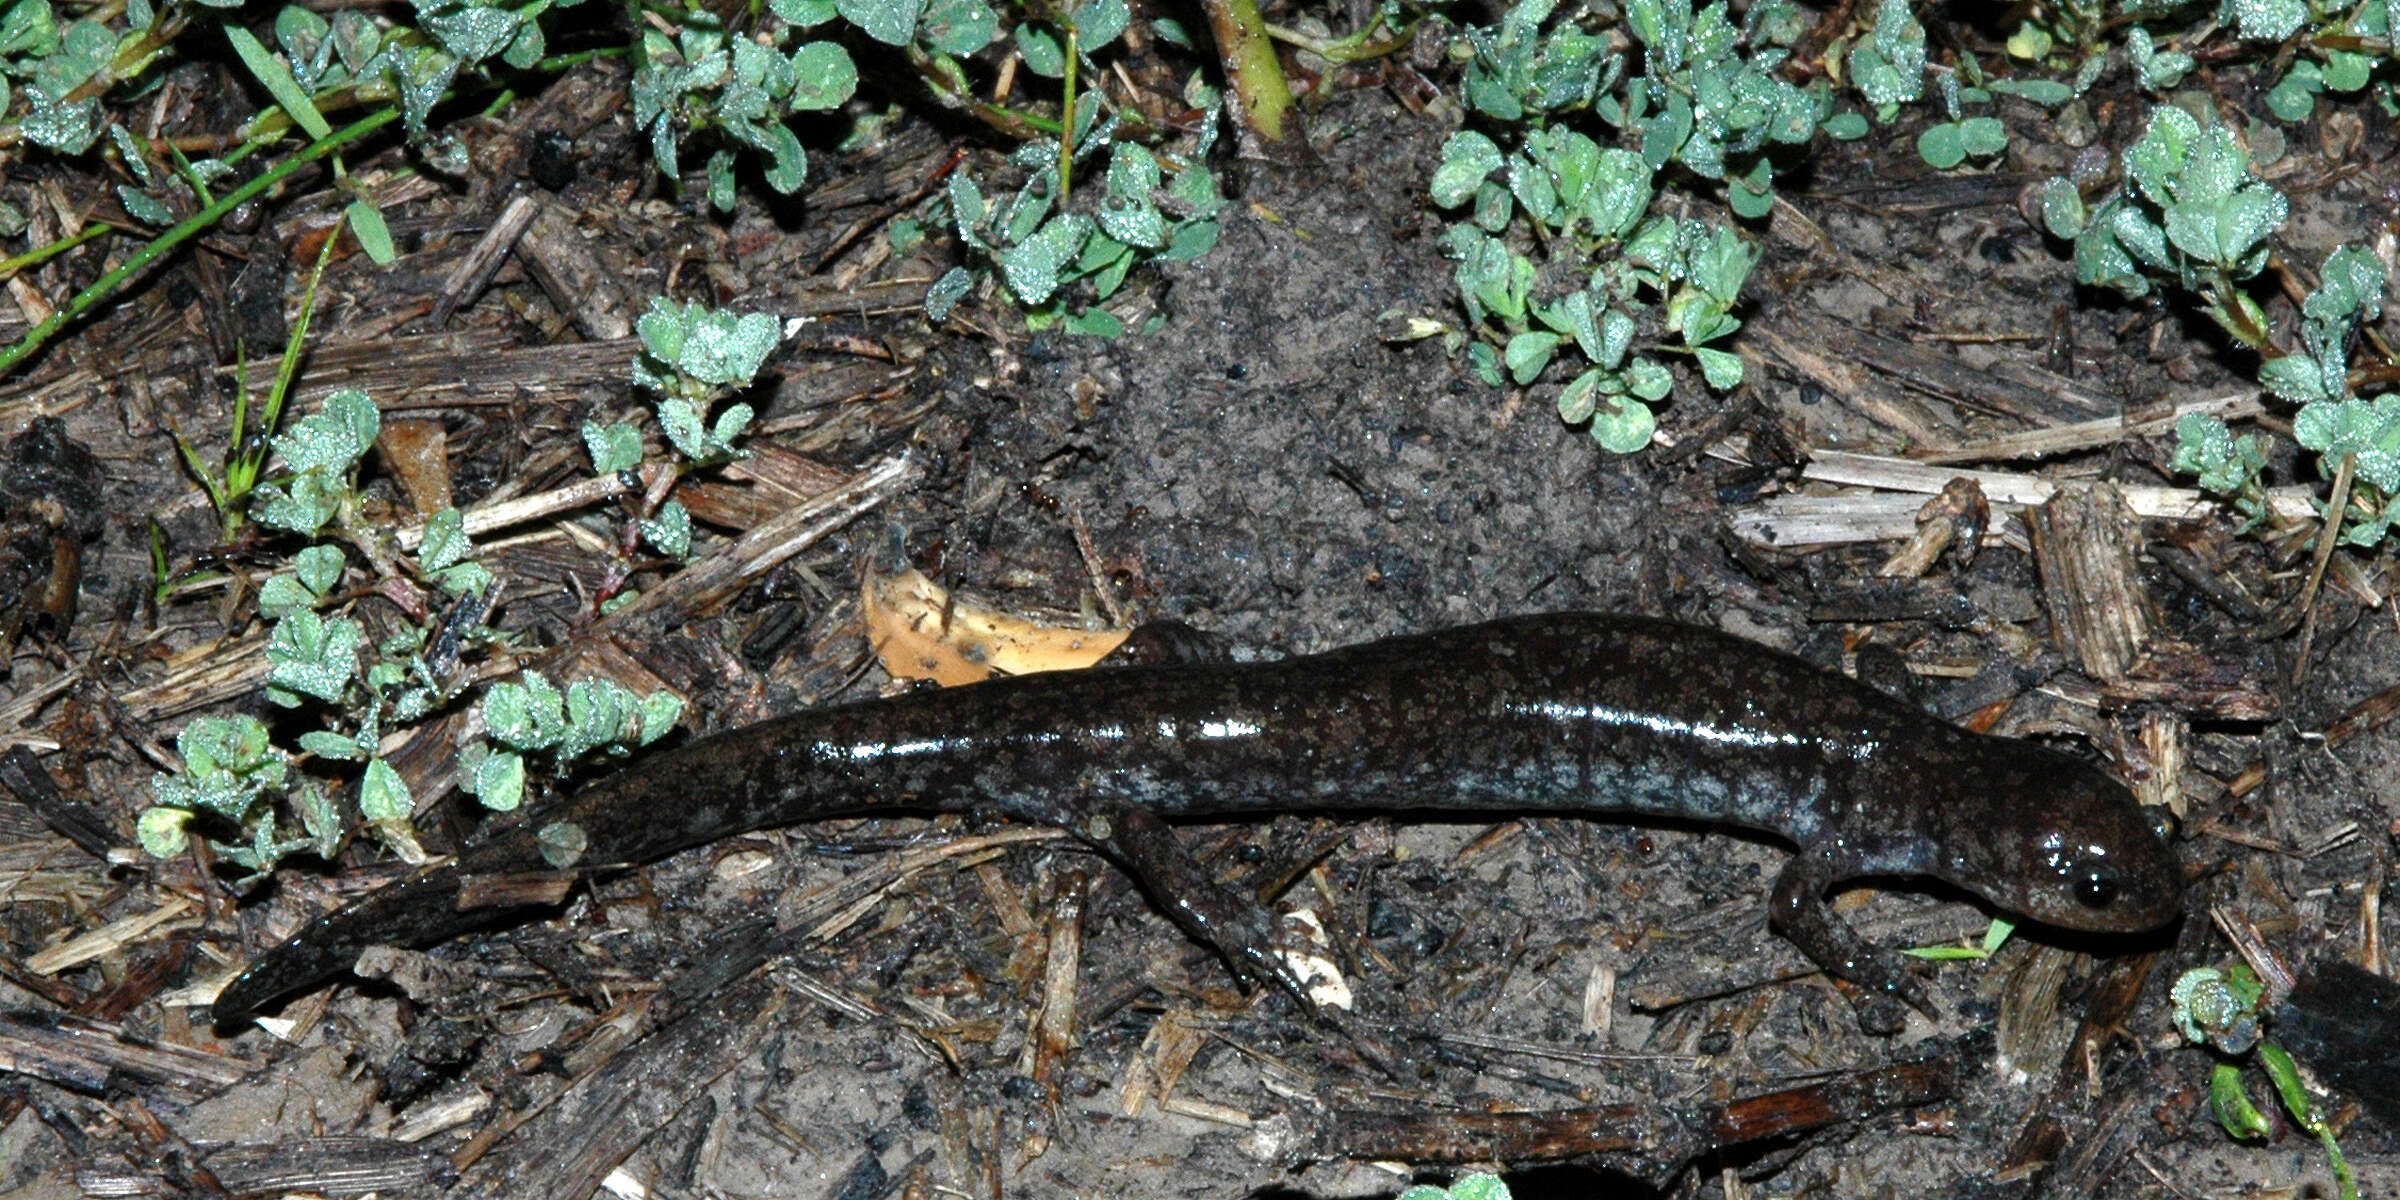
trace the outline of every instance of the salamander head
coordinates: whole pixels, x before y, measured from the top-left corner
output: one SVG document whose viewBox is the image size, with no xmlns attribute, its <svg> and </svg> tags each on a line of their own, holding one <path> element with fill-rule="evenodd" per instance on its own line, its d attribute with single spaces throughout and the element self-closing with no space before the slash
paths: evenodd
<svg viewBox="0 0 2400 1200">
<path fill-rule="evenodd" d="M 1947 822 L 1953 835 L 1950 878 L 2002 907 L 2044 923 L 2070 929 L 2100 932 L 2135 932 L 2163 926 L 2181 912 L 2182 875 L 2169 841 L 2166 815 L 2153 819 L 2121 784 L 2095 766 L 2071 756 L 2020 743 L 2009 745 L 2009 760 L 1978 781 L 1985 800 Z"/>
</svg>

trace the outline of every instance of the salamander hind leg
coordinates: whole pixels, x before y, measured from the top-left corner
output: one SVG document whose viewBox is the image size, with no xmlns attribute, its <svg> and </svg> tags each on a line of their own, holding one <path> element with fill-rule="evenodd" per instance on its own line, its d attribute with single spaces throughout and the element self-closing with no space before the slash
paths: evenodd
<svg viewBox="0 0 2400 1200">
<path fill-rule="evenodd" d="M 1905 1004 L 1931 1016 L 1936 1015 L 1922 984 L 1909 972 L 1906 960 L 1896 953 L 1873 946 L 1827 908 L 1825 893 L 1841 875 L 1832 857 L 1823 850 L 1803 847 L 1778 875 L 1771 902 L 1772 924 L 1840 984 L 1854 1005 L 1862 1031 L 1883 1037 L 1899 1033 L 1905 1024 Z"/>
<path fill-rule="evenodd" d="M 1087 811 L 1068 825 L 1070 831 L 1123 866 L 1178 925 L 1195 940 L 1218 951 L 1245 981 L 1283 990 L 1316 1020 L 1348 1039 L 1362 1057 L 1393 1079 L 1410 1078 L 1405 1058 L 1349 1013 L 1311 1001 L 1305 988 L 1274 950 L 1273 918 L 1255 899 L 1218 884 L 1177 842 L 1170 827 L 1148 809 L 1129 805 L 1113 805 Z"/>
</svg>

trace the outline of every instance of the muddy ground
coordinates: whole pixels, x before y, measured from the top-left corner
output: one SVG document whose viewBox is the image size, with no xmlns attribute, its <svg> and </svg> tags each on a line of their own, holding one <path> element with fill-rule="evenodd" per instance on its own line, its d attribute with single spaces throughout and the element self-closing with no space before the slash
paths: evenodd
<svg viewBox="0 0 2400 1200">
<path fill-rule="evenodd" d="M 2208 1058 L 2176 1036 L 2165 993 L 2181 970 L 2233 957 L 2204 913 L 2227 905 L 2289 961 L 2381 951 L 2370 923 L 2391 851 L 2396 734 L 2372 725 L 2330 748 L 2314 735 L 2400 682 L 2392 614 L 2337 586 L 2320 594 L 2309 670 L 2293 684 L 2295 635 L 2254 641 L 2192 580 L 2146 558 L 2137 572 L 2162 640 L 2189 644 L 2188 669 L 2266 698 L 2263 715 L 2191 710 L 2184 772 L 2190 917 L 2161 935 L 2104 940 L 2024 930 L 1989 961 L 1926 968 L 1939 1013 L 1888 1039 L 1862 1035 L 1842 998 L 1765 926 L 1764 897 L 1784 849 L 1714 830 L 1561 819 L 1446 824 L 1349 816 L 1183 830 L 1195 854 L 1319 910 L 1364 1016 L 1408 1048 L 1410 1070 L 1390 1078 L 1280 994 L 1249 996 L 1106 862 L 1054 838 L 939 862 L 883 888 L 841 933 L 710 991 L 655 1034 L 632 999 L 733 951 L 760 916 L 793 922 L 819 888 L 988 827 L 953 820 L 852 822 L 755 834 L 597 881 L 546 919 L 479 936 L 290 1004 L 285 1032 L 207 1030 L 190 1005 L 281 932 L 399 872 L 362 844 L 344 872 L 305 860 L 244 891 L 186 861 L 96 862 L 13 805 L 0 814 L 60 892 L 6 906 L 0 1005 L 83 1016 L 234 1063 L 238 1083 L 0 1075 L 0 1197 L 60 1196 L 106 1182 L 202 1194 L 227 1142 L 278 1146 L 301 1162 L 354 1135 L 384 1194 L 431 1194 L 456 1160 L 469 1194 L 586 1194 L 595 1165 L 667 1196 L 1379 1197 L 1451 1167 L 1304 1155 L 1366 1112 L 1437 1114 L 1618 1105 L 1679 1112 L 1918 1060 L 1942 1064 L 1948 1095 L 1685 1161 L 1513 1167 L 1520 1196 L 2125 1196 L 2332 1193 L 2316 1142 L 2282 1122 L 2266 1144 L 2233 1144 L 2207 1113 Z M 1555 418 L 1552 390 L 1492 392 L 1429 341 L 1387 341 L 1393 314 L 1451 317 L 1454 294 L 1423 185 L 1452 126 L 1375 86 L 1339 90 L 1311 114 L 1311 155 L 1224 165 L 1239 192 L 1214 255 L 1137 278 L 1131 310 L 1164 324 L 1114 341 L 1032 332 L 986 295 L 937 330 L 911 304 L 837 298 L 939 273 L 948 244 L 885 258 L 843 238 L 904 208 L 947 139 L 911 123 L 850 158 L 823 155 L 811 202 L 712 218 L 699 191 L 661 195 L 624 116 L 586 98 L 623 82 L 599 67 L 472 131 L 476 173 L 394 206 L 406 255 L 388 272 L 348 257 L 331 270 L 304 407 L 396 345 L 427 373 L 375 399 L 443 429 L 456 502 L 553 487 L 588 474 L 573 432 L 588 415 L 639 411 L 618 362 L 534 358 L 505 382 L 479 377 L 508 351 L 592 340 L 513 262 L 433 340 L 425 310 L 519 181 L 530 132 L 567 129 L 580 175 L 557 193 L 628 303 L 662 291 L 749 311 L 814 312 L 758 390 L 763 438 L 844 473 L 905 449 L 925 477 L 721 607 L 686 621 L 589 626 L 619 512 L 592 510 L 579 537 L 528 536 L 490 550 L 527 649 L 594 639 L 690 695 L 702 730 L 878 690 L 858 616 L 857 572 L 902 556 L 986 602 L 1189 621 L 1256 657 L 1511 614 L 1572 608 L 1652 613 L 1730 630 L 1902 688 L 1932 712 L 2119 755 L 2144 707 L 2106 704 L 2065 653 L 2020 527 L 1893 589 L 1865 582 L 1892 546 L 1769 546 L 1733 532 L 1734 515 L 1790 489 L 1811 450 L 1896 450 L 1925 428 L 1964 442 L 2025 426 L 1851 361 L 1862 391 L 1835 388 L 1821 358 L 1864 336 L 1903 341 L 1981 371 L 2033 366 L 2081 385 L 2087 406 L 2041 419 L 2139 418 L 2247 389 L 2246 365 L 2200 322 L 2075 292 L 2070 265 L 2018 212 L 2016 196 L 2076 153 L 2028 107 L 2002 106 L 2016 140 L 1989 172 L 1933 174 L 1901 135 L 1830 148 L 1770 226 L 1745 315 L 1751 386 L 1720 400 L 1686 377 L 1650 452 L 1615 458 Z M 0 434 L 50 414 L 99 458 L 105 515 L 82 563 L 80 612 L 63 638 L 22 644 L 5 684 L 9 729 L 123 844 L 187 704 L 256 706 L 254 684 L 143 692 L 258 630 L 244 595 L 221 584 L 150 602 L 151 522 L 179 567 L 213 548 L 215 518 L 175 462 L 168 429 L 218 429 L 230 279 L 280 253 L 287 304 L 317 195 L 178 262 L 10 384 Z M 2279 245 L 2297 262 L 2389 232 L 2400 167 L 2388 121 L 2369 113 L 2361 152 L 2295 133 L 2277 177 L 2297 210 Z M 1956 892 L 1865 892 L 1850 915 L 1879 942 L 1973 941 L 1990 914 Z M 2143 528 L 2273 603 L 2305 575 L 2217 521 Z M 1060 896 L 1082 896 L 1074 1045 L 1056 1058 L 1029 1051 Z M 46 945 L 184 897 L 192 915 L 56 975 L 22 965 Z M 2057 477 L 2174 485 L 2155 435 L 2033 466 Z M 2327 1097 L 2368 1195 L 2400 1183 L 2399 1133 Z M 1165 1107 L 1128 1096 L 1174 1043 L 1192 1054 Z M 2143 106 L 2101 104 L 2098 142 L 2129 141 Z M 217 561 L 252 576 L 281 561 L 269 544 Z M 648 1060 L 552 1102 L 567 1076 Z M 460 817 L 420 818 L 436 850 L 465 831 Z M 390 471 L 370 466 L 370 487 L 397 506 Z"/>
</svg>

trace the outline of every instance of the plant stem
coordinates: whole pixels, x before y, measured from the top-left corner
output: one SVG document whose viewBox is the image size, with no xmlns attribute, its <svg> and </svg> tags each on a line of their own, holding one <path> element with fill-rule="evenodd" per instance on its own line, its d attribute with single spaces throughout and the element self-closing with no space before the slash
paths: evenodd
<svg viewBox="0 0 2400 1200">
<path fill-rule="evenodd" d="M 1281 142 L 1286 134 L 1286 119 L 1294 102 L 1264 20 L 1254 0 L 1202 0 L 1227 78 L 1239 100 L 1245 124 L 1269 142 Z"/>
<path fill-rule="evenodd" d="M 966 90 L 964 80 L 954 74 L 955 66 L 926 52 L 920 47 L 912 45 L 904 53 L 938 103 L 976 119 L 1006 137 L 1022 142 L 1057 134 L 1064 126 L 1063 122 L 1016 111 L 981 100 Z"/>
<path fill-rule="evenodd" d="M 1075 150 L 1079 44 L 1079 32 L 1071 17 L 1065 23 L 1065 45 L 1062 112 L 1063 128 L 1059 138 L 1057 206 L 1064 213 L 1071 195 L 1072 168 Z"/>
<path fill-rule="evenodd" d="M 2317 610 L 2316 601 L 2323 576 L 2337 542 L 2346 513 L 2354 473 L 2355 459 L 2353 455 L 2344 455 L 2338 466 L 2308 581 L 2299 599 L 2304 615 L 2293 673 L 2295 685 L 2306 676 Z"/>
<path fill-rule="evenodd" d="M 66 324 L 92 309 L 129 279 L 171 251 L 212 226 L 244 202 L 286 181 L 303 167 L 398 119 L 400 110 L 393 106 L 329 133 L 158 236 L 117 267 L 103 274 L 49 317 L 27 331 L 21 340 L 0 354 L 0 376 L 4 376 L 54 337 Z"/>
<path fill-rule="evenodd" d="M 1396 30 L 1378 23 L 1340 39 L 1318 38 L 1288 27 L 1271 24 L 1264 25 L 1267 34 L 1277 40 L 1298 47 L 1336 64 L 1369 60 L 1406 49 L 1412 42 L 1416 27 L 1413 23 Z"/>
<path fill-rule="evenodd" d="M 94 221 L 77 234 L 0 261 L 0 279 L 5 279 L 113 230 L 115 226 L 99 221 Z"/>
</svg>

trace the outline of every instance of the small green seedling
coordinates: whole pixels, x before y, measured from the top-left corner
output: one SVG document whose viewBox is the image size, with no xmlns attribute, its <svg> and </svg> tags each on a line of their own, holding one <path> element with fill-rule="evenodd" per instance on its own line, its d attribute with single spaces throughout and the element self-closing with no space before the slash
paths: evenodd
<svg viewBox="0 0 2400 1200">
<path fill-rule="evenodd" d="M 380 412 L 362 391 L 347 389 L 328 397 L 319 411 L 296 422 L 290 430 L 271 439 L 271 444 L 293 471 L 288 477 L 255 486 L 249 516 L 263 526 L 312 538 L 330 524 L 348 524 L 357 503 L 356 471 L 380 431 Z"/>
<path fill-rule="evenodd" d="M 2127 56 L 2142 88 L 2153 94 L 2163 94 L 2177 87 L 2197 63 L 2191 54 L 2159 47 L 2146 27 L 2136 23 L 2127 30 L 2126 39 Z"/>
<path fill-rule="evenodd" d="M 2005 42 L 2005 51 L 2012 58 L 2051 68 L 2071 66 L 2083 61 L 2106 62 L 2105 48 L 2098 43 L 2109 14 L 2106 0 L 2039 0 L 2021 10 L 2024 19 Z"/>
<path fill-rule="evenodd" d="M 1907 0 L 1880 0 L 1871 32 L 1851 47 L 1847 62 L 1851 84 L 1872 107 L 1878 124 L 1890 124 L 1902 106 L 1921 98 L 1927 62 L 1926 32 Z"/>
<path fill-rule="evenodd" d="M 2200 413 L 2189 413 L 2179 418 L 2175 427 L 2177 445 L 2172 464 L 2176 470 L 2195 475 L 2202 489 L 2226 499 L 2242 518 L 2241 533 L 2260 525 L 2269 514 L 2266 491 L 2261 478 L 2268 456 L 2267 439 L 2257 434 L 2234 435 L 2223 419 Z"/>
<path fill-rule="evenodd" d="M 1505 1182 L 1497 1176 L 1480 1172 L 1463 1176 L 1446 1188 L 1429 1185 L 1417 1185 L 1401 1193 L 1396 1200 L 1511 1200 L 1511 1193 Z"/>
<path fill-rule="evenodd" d="M 750 423 L 755 413 L 747 403 L 730 403 L 710 422 L 709 411 L 731 392 L 749 386 L 782 336 L 778 321 L 770 314 L 711 310 L 695 302 L 678 305 L 666 299 L 653 299 L 651 310 L 636 323 L 643 348 L 633 367 L 634 382 L 658 396 L 657 413 L 663 430 L 678 452 L 694 464 L 714 464 L 740 457 L 732 443 Z"/>
<path fill-rule="evenodd" d="M 709 309 L 697 303 L 679 304 L 660 298 L 636 325 L 644 347 L 633 364 L 632 381 L 654 394 L 659 425 L 681 459 L 677 473 L 738 459 L 742 453 L 734 444 L 754 418 L 754 409 L 740 401 L 716 407 L 741 389 L 749 388 L 783 334 L 773 315 Z M 638 467 L 644 455 L 641 434 L 632 424 L 587 422 L 581 432 L 596 473 L 612 476 Z M 688 509 L 670 499 L 637 515 L 634 532 L 663 555 L 679 559 L 690 553 L 692 525 Z"/>
<path fill-rule="evenodd" d="M 498 682 L 485 692 L 482 708 L 487 736 L 495 746 L 472 748 L 462 762 L 468 781 L 465 788 L 493 810 L 512 811 L 522 802 L 527 771 L 526 755 L 546 754 L 560 768 L 597 749 L 619 755 L 657 740 L 673 727 L 681 712 L 681 700 L 665 690 L 641 698 L 611 680 L 599 679 L 576 680 L 562 692 L 539 673 L 527 672 L 521 682 Z"/>
<path fill-rule="evenodd" d="M 1789 0 L 1770 0 L 1748 6 L 1737 25 L 1724 0 L 1694 10 L 1691 0 L 1629 0 L 1625 11 L 1631 33 L 1643 49 L 1641 74 L 1625 84 L 1621 106 L 1617 96 L 1602 97 L 1594 107 L 1601 117 L 1639 139 L 1642 158 L 1656 171 L 1676 162 L 1704 179 L 1725 181 L 1728 207 L 1745 219 L 1764 218 L 1773 206 L 1773 175 L 1791 166 L 1786 154 L 1806 145 L 1832 107 L 1831 89 L 1820 84 L 1804 90 L 1783 78 L 1782 68 L 1806 26 Z"/>
<path fill-rule="evenodd" d="M 2242 285 L 2266 266 L 2270 239 L 2290 212 L 2285 198 L 2251 173 L 2249 154 L 2235 131 L 2219 123 L 2205 126 L 2181 108 L 2165 104 L 2154 109 L 2143 137 L 2121 154 L 2122 183 L 2092 207 L 2067 179 L 2049 180 L 2041 195 L 2044 222 L 2053 235 L 2074 241 L 2078 283 L 2113 289 L 2129 297 L 2147 296 L 2157 278 L 2171 281 L 2200 298 L 2204 312 L 2243 345 L 2271 353 L 2267 318 Z"/>
<path fill-rule="evenodd" d="M 340 821 L 322 790 L 310 784 L 301 788 L 299 808 L 306 836 L 285 836 L 275 814 L 290 775 L 290 756 L 272 745 L 267 729 L 256 717 L 245 716 L 195 718 L 177 736 L 177 750 L 184 763 L 181 772 L 153 776 L 152 791 L 157 802 L 137 819 L 137 836 L 147 852 L 162 859 L 183 853 L 195 828 L 240 831 L 240 840 L 210 842 L 219 856 L 255 872 L 264 872 L 287 853 L 312 847 L 329 858 L 340 840 Z"/>
<path fill-rule="evenodd" d="M 321 281 L 341 227 L 338 221 L 333 234 L 328 236 L 313 267 L 287 340 L 278 373 L 262 402 L 254 429 L 251 420 L 245 355 L 237 359 L 237 389 L 225 454 L 218 469 L 211 470 L 180 430 L 173 430 L 175 443 L 186 468 L 202 486 L 219 515 L 222 537 L 229 542 L 251 516 L 252 492 L 258 487 L 292 382 L 297 376 L 303 346 Z"/>
<path fill-rule="evenodd" d="M 2257 12 L 2258 18 L 2238 21 L 2236 27 L 2244 41 L 2279 48 L 2305 23 L 2314 22 L 2313 31 L 2291 44 L 2299 56 L 2265 98 L 2268 109 L 2285 122 L 2300 122 L 2312 116 L 2321 95 L 2356 95 L 2374 87 L 2389 110 L 2395 93 L 2391 36 L 2394 16 L 2391 6 L 2381 0 L 2353 5 L 2307 5 L 2298 0 L 2252 0 L 2232 7 Z"/>
<path fill-rule="evenodd" d="M 2230 1137 L 2246 1141 L 2262 1140 L 2272 1133 L 2272 1125 L 2252 1100 L 2242 1080 L 2245 1060 L 2255 1061 L 2295 1123 L 2316 1137 L 2326 1152 L 2342 1200 L 2357 1200 L 2359 1194 L 2347 1162 L 2323 1113 L 2318 1110 L 2289 1054 L 2268 1039 L 2261 1010 L 2265 991 L 2257 975 L 2243 964 L 2226 968 L 2202 967 L 2184 972 L 2172 989 L 2175 1024 L 2189 1043 L 2207 1046 L 2220 1057 L 2212 1071 L 2210 1090 L 2212 1112 Z"/>
<path fill-rule="evenodd" d="M 1968 158 L 1987 159 L 2004 151 L 2009 141 L 2005 128 L 1998 119 L 1987 115 L 1967 115 L 1967 106 L 1991 104 L 1994 92 L 1982 86 L 1961 86 L 1961 74 L 1979 82 L 1981 73 L 1969 57 L 1957 71 L 1945 69 L 1935 71 L 1939 96 L 1948 119 L 1929 126 L 1916 139 L 1920 158 L 1935 169 L 1946 170 L 1961 166 Z"/>
<path fill-rule="evenodd" d="M 952 175 L 944 195 L 956 232 L 973 265 L 953 268 L 934 284 L 925 303 L 929 317 L 943 321 L 983 274 L 996 275 L 1036 328 L 1059 327 L 1074 333 L 1112 337 L 1124 331 L 1120 321 L 1098 305 L 1116 294 L 1134 268 L 1145 262 L 1191 262 L 1213 250 L 1221 233 L 1220 215 L 1230 205 L 1203 164 L 1220 127 L 1223 98 L 1208 94 L 1198 139 L 1170 180 L 1159 154 L 1135 142 L 1117 140 L 1118 118 L 1100 121 L 1097 104 L 1078 106 L 1073 138 L 1028 142 L 1012 159 L 1031 173 L 1011 196 L 997 200 L 964 171 Z M 1108 155 L 1101 193 L 1089 211 L 1067 205 L 1061 165 L 1097 155 L 1104 148 Z"/>
<path fill-rule="evenodd" d="M 1906 948 L 1900 952 L 1906 955 L 1930 961 L 1980 960 L 1988 958 L 2000 948 L 2013 933 L 2016 923 L 2003 918 L 1993 918 L 1978 946 L 1938 946 Z"/>
<path fill-rule="evenodd" d="M 319 765 L 355 764 L 359 815 L 370 831 L 412 862 L 421 857 L 411 823 L 416 801 L 400 774 L 379 755 L 388 728 L 420 721 L 457 698 L 452 675 L 461 644 L 498 637 L 480 624 L 498 581 L 475 557 L 462 514 L 449 508 L 428 519 L 414 555 L 393 557 L 380 530 L 359 527 L 358 469 L 380 426 L 380 411 L 363 393 L 346 390 L 273 440 L 291 473 L 254 489 L 251 516 L 262 526 L 311 539 L 259 587 L 259 611 L 268 621 L 266 700 L 279 707 L 314 714 L 319 726 L 299 733 L 296 745 Z M 203 832 L 220 858 L 260 873 L 303 848 L 330 859 L 339 849 L 343 825 L 320 778 L 299 774 L 293 754 L 272 744 L 264 724 L 244 716 L 195 720 L 178 736 L 184 770 L 152 780 L 156 802 L 136 825 L 145 849 L 161 858 L 183 853 L 194 830 Z M 574 681 L 563 693 L 536 675 L 523 684 L 498 684 L 486 695 L 485 717 L 499 748 L 476 746 L 464 756 L 470 791 L 496 809 L 522 802 L 526 753 L 541 753 L 558 770 L 593 750 L 623 751 L 663 735 L 680 715 L 680 701 L 667 692 L 640 698 L 607 681 Z M 694 429 L 717 388 L 748 383 L 775 342 L 774 321 L 662 305 L 645 330 L 648 353 L 639 372 L 687 416 L 693 450 L 726 450 L 748 416 L 727 412 L 706 435 Z M 370 595 L 397 606 L 402 618 L 390 634 L 371 645 L 366 625 L 346 610 L 356 598 Z M 689 545 L 689 515 L 671 503 L 641 524 L 656 544 Z M 639 459 L 640 437 L 628 429 L 586 431 L 608 443 L 599 449 Z M 387 575 L 345 589 L 352 549 Z M 281 814 L 288 805 L 300 818 L 296 835 Z"/>
<path fill-rule="evenodd" d="M 780 0 L 771 7 L 783 20 L 766 41 L 734 34 L 707 9 L 688 9 L 675 37 L 653 28 L 643 30 L 640 45 L 643 61 L 630 86 L 636 126 L 649 130 L 658 171 L 672 180 L 679 175 L 678 144 L 682 133 L 703 131 L 766 157 L 765 181 L 778 193 L 792 195 L 806 180 L 808 156 L 786 119 L 789 115 L 838 109 L 851 99 L 860 76 L 846 49 L 833 40 L 803 40 L 787 54 L 778 45 L 791 39 L 793 28 L 818 24 L 835 15 L 836 5 Z M 734 152 L 721 147 L 712 152 L 706 165 L 710 203 L 721 211 L 732 209 L 736 192 Z M 889 3 L 855 6 L 868 12 L 897 13 L 907 6 Z M 869 16 L 867 32 L 884 40 L 882 25 Z"/>
<path fill-rule="evenodd" d="M 1442 241 L 1468 322 L 1463 330 L 1417 321 L 1410 337 L 1441 333 L 1491 387 L 1533 385 L 1561 361 L 1574 370 L 1556 401 L 1563 421 L 1582 426 L 1606 449 L 1627 454 L 1648 446 L 1657 428 L 1653 408 L 1674 390 L 1674 373 L 1636 341 L 1645 328 L 1678 338 L 1711 389 L 1730 390 L 1743 381 L 1742 359 L 1724 344 L 1742 322 L 1731 315 L 1758 251 L 1740 233 L 1694 220 L 1649 215 L 1661 174 L 1674 164 L 1704 179 L 1724 181 L 1726 202 L 1738 216 L 1766 215 L 1781 151 L 1807 143 L 1831 104 L 1827 88 L 1798 89 L 1777 73 L 1800 29 L 1782 0 L 1750 5 L 1738 27 L 1722 0 L 1695 10 L 1691 0 L 1632 0 L 1624 21 L 1640 52 L 1638 73 L 1575 13 L 1553 23 L 1555 0 L 1521 0 L 1496 26 L 1463 28 L 1465 100 L 1486 125 L 1451 136 L 1428 189 L 1439 207 L 1464 210 Z M 1598 139 L 1575 126 L 1594 119 L 1616 131 Z"/>
<path fill-rule="evenodd" d="M 2351 355 L 2360 331 L 2379 319 L 2386 280 L 2382 262 L 2364 249 L 2343 246 L 2329 254 L 2320 271 L 2321 282 L 2303 301 L 2298 348 L 2262 357 L 2258 372 L 2262 385 L 2279 399 L 2300 406 L 2291 421 L 2294 439 L 2316 455 L 2320 474 L 2334 479 L 2346 463 L 2353 479 L 2342 503 L 2341 541 L 2362 548 L 2380 544 L 2400 519 L 2400 397 L 2387 394 L 2361 399 L 2352 385 Z M 2235 436 L 2220 418 L 2189 413 L 2177 422 L 2176 468 L 2196 475 L 2202 489 L 2229 499 L 2249 530 L 2267 517 L 2261 473 L 2269 456 L 2267 442 L 2258 435 Z"/>
</svg>

